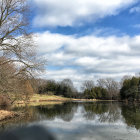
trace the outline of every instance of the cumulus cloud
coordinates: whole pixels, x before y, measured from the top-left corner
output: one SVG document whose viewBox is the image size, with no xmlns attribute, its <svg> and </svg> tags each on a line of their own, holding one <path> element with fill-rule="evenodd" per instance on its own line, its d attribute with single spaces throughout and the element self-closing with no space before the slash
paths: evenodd
<svg viewBox="0 0 140 140">
<path fill-rule="evenodd" d="M 37 5 L 38 11 L 38 15 L 36 16 L 34 20 L 34 24 L 37 26 L 67 26 L 80 25 L 84 23 L 86 19 L 86 22 L 95 21 L 100 18 L 111 15 L 115 15 L 120 12 L 123 8 L 127 7 L 132 4 L 138 1 L 136 0 L 34 0 L 35 4 Z"/>
<path fill-rule="evenodd" d="M 139 13 L 140 11 L 140 6 L 135 6 L 137 7 L 134 7 L 130 9 L 130 13 Z"/>
<path fill-rule="evenodd" d="M 77 37 L 74 35 L 69 36 L 55 33 L 45 32 L 43 33 L 39 33 L 36 35 L 36 39 L 39 45 L 38 51 L 40 55 L 45 56 L 48 60 L 48 68 L 54 67 L 57 69 L 47 69 L 45 75 L 44 73 L 44 78 L 52 79 L 60 81 L 65 78 L 69 78 L 73 80 L 76 85 L 84 80 L 89 79 L 95 79 L 108 77 L 112 77 L 116 79 L 120 79 L 124 75 L 132 75 L 140 71 L 140 36 L 136 36 L 132 37 L 128 36 L 118 37 L 114 36 L 106 37 L 98 37 L 94 35 L 90 35 L 79 37 Z"/>
</svg>

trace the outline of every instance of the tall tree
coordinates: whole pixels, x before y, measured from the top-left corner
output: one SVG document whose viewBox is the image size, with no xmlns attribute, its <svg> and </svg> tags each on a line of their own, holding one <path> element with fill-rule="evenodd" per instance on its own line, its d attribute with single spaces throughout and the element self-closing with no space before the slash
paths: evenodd
<svg viewBox="0 0 140 140">
<path fill-rule="evenodd" d="M 27 16 L 29 13 L 28 11 L 27 0 L 1 0 L 0 3 L 0 54 L 2 57 L 6 57 L 5 61 L 0 62 L 0 66 L 10 62 L 12 63 L 16 63 L 18 66 L 18 70 L 16 74 L 14 75 L 27 74 L 32 74 L 32 70 L 34 70 L 42 67 L 41 66 L 42 62 L 37 60 L 36 57 L 36 48 L 32 38 L 32 34 L 27 33 L 26 30 L 28 26 L 28 20 Z"/>
<path fill-rule="evenodd" d="M 9 92 L 13 93 L 17 93 L 18 86 L 23 90 L 19 92 L 19 93 L 23 92 L 24 94 L 25 87 L 22 88 L 22 85 L 26 86 L 28 82 L 26 82 L 33 74 L 36 70 L 41 70 L 44 63 L 45 62 L 41 60 L 41 61 L 37 59 L 36 55 L 36 46 L 33 40 L 33 35 L 27 32 L 27 28 L 29 23 L 28 20 L 29 11 L 28 10 L 27 0 L 0 0 L 0 60 L 0 72 L 2 79 L 0 87 L 2 88 L 1 93 L 4 89 L 4 93 L 9 93 Z M 7 70 L 3 71 L 5 70 L 7 66 Z M 3 84 L 3 83 L 7 83 L 8 84 Z M 29 89 L 29 84 L 28 87 Z"/>
</svg>

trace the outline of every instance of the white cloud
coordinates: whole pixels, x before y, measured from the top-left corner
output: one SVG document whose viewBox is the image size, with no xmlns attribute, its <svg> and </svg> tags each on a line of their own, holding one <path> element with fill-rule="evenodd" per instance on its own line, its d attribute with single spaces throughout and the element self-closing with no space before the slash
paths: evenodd
<svg viewBox="0 0 140 140">
<path fill-rule="evenodd" d="M 140 6 L 136 6 L 138 7 L 134 7 L 130 9 L 130 13 L 139 13 L 140 11 Z"/>
<path fill-rule="evenodd" d="M 86 22 L 89 21 L 95 21 L 100 18 L 111 15 L 115 15 L 120 12 L 123 8 L 127 7 L 132 4 L 138 1 L 136 0 L 34 0 L 34 1 L 38 8 L 38 15 L 35 17 L 34 22 L 35 26 L 67 26 L 80 25 L 84 23 L 86 18 Z"/>
<path fill-rule="evenodd" d="M 103 77 L 103 78 L 108 77 L 112 77 L 116 79 L 120 79 L 124 75 L 128 74 L 132 75 L 140 71 L 140 36 L 131 37 L 127 36 L 119 37 L 114 36 L 106 37 L 98 37 L 94 35 L 84 36 L 82 37 L 70 36 L 47 32 L 37 34 L 38 41 L 39 47 L 38 51 L 41 55 L 46 57 L 48 60 L 48 67 L 52 66 L 60 69 L 47 69 L 44 75 L 45 78 L 52 79 L 59 81 L 65 78 L 69 78 L 73 80 L 77 86 L 81 81 L 88 79 L 95 79 Z"/>
</svg>

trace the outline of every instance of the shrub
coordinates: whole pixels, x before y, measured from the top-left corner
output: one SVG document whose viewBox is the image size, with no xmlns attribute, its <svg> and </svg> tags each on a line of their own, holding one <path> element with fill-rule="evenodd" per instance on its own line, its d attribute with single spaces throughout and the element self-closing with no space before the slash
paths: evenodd
<svg viewBox="0 0 140 140">
<path fill-rule="evenodd" d="M 6 97 L 2 95 L 0 95 L 0 106 L 3 107 L 7 107 L 11 105 L 9 104 L 11 104 L 9 99 Z"/>
</svg>

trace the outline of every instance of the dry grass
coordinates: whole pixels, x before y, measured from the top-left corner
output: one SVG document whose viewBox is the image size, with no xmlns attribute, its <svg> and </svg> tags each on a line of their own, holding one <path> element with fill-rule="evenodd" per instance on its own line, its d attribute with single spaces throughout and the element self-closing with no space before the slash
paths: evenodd
<svg viewBox="0 0 140 140">
<path fill-rule="evenodd" d="M 50 105 L 48 106 L 52 105 L 51 106 L 59 104 L 57 105 L 62 104 L 65 102 L 63 101 L 64 102 L 60 101 L 55 101 L 57 102 L 53 101 L 47 101 L 45 102 L 31 102 L 27 104 L 30 106 L 37 106 Z M 12 107 L 12 108 L 17 107 L 21 107 L 25 106 L 25 103 L 16 103 L 18 104 L 14 104 Z"/>
<path fill-rule="evenodd" d="M 41 102 L 44 101 L 62 101 L 71 100 L 69 98 L 65 98 L 60 96 L 50 95 L 44 95 L 34 94 L 30 100 L 31 102 L 34 101 L 40 102 L 41 100 Z"/>
<path fill-rule="evenodd" d="M 97 99 L 72 99 L 72 101 L 85 101 L 83 102 L 88 101 L 97 101 Z"/>
<path fill-rule="evenodd" d="M 28 104 L 29 105 L 33 106 L 46 105 L 50 105 L 61 104 L 66 101 L 70 101 L 72 99 L 61 97 L 62 96 L 48 95 L 44 95 L 34 94 L 31 98 Z M 26 104 L 22 101 L 17 101 L 19 102 L 15 102 L 14 106 L 23 106 Z"/>
<path fill-rule="evenodd" d="M 100 101 L 102 100 L 90 99 L 81 99 L 67 98 L 59 96 L 52 95 L 42 94 L 43 95 L 38 94 L 34 94 L 31 98 L 28 104 L 32 106 L 46 105 L 50 105 L 61 104 L 64 102 L 69 101 L 85 101 L 83 102 L 94 101 L 92 102 L 96 101 Z M 15 103 L 14 106 L 23 106 L 26 104 L 22 101 L 19 101 Z"/>
<path fill-rule="evenodd" d="M 19 115 L 18 114 L 11 111 L 1 110 L 0 111 L 0 121 L 7 120 L 15 117 Z"/>
</svg>

